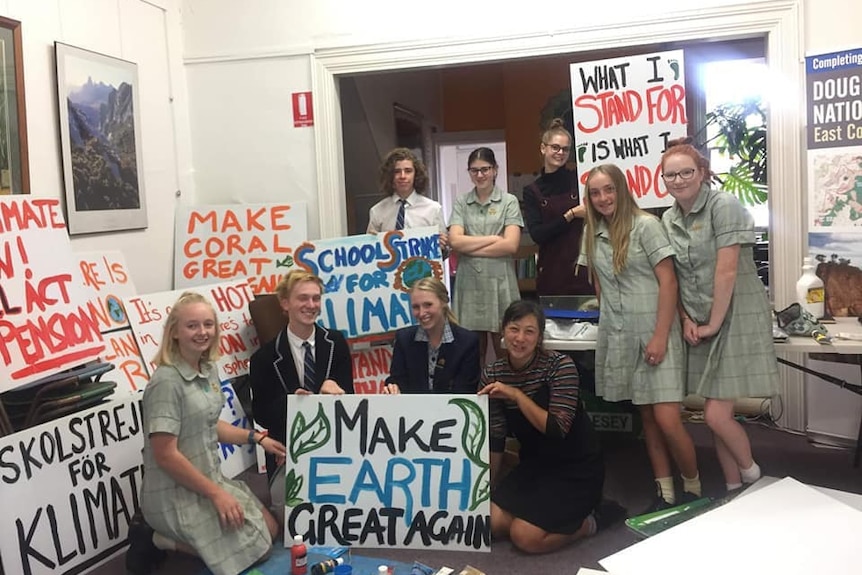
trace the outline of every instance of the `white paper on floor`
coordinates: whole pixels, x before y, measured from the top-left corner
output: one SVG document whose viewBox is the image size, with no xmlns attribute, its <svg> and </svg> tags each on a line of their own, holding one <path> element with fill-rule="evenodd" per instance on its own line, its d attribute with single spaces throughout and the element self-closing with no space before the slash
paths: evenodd
<svg viewBox="0 0 862 575">
<path fill-rule="evenodd" d="M 600 565 L 614 575 L 725 575 L 729 573 L 755 573 L 759 575 L 812 575 L 822 573 L 833 575 L 856 575 L 860 574 L 859 535 L 862 531 L 862 512 L 857 510 L 791 478 L 786 478 L 634 545 L 599 561 Z"/>
</svg>

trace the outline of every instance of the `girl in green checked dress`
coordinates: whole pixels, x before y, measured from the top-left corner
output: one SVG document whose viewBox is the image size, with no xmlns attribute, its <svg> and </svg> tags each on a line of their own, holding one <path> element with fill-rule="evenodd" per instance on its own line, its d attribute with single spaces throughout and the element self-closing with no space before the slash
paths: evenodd
<svg viewBox="0 0 862 575">
<path fill-rule="evenodd" d="M 628 400 L 638 407 L 643 423 L 646 445 L 657 487 L 657 499 L 646 512 L 657 511 L 677 504 L 670 459 L 675 462 L 682 475 L 683 500 L 692 500 L 702 495 L 694 445 L 681 420 L 681 403 L 685 395 L 684 367 L 685 359 L 680 328 L 676 320 L 677 282 L 673 267 L 673 250 L 658 219 L 638 208 L 628 189 L 625 175 L 616 165 L 606 164 L 592 168 L 586 181 L 586 228 L 581 263 L 589 266 L 600 302 L 599 332 L 596 353 L 596 390 L 607 402 Z"/>
<path fill-rule="evenodd" d="M 770 397 L 778 392 L 778 372 L 772 333 L 772 314 L 764 286 L 757 275 L 753 257 L 754 231 L 753 218 L 733 195 L 710 188 L 709 162 L 687 140 L 670 141 L 662 158 L 662 178 L 675 203 L 663 216 L 662 221 L 675 252 L 674 264 L 679 281 L 680 300 L 679 311 L 684 339 L 688 347 L 687 382 L 688 392 L 705 396 L 704 417 L 713 434 L 717 454 L 729 492 L 760 479 L 760 469 L 753 458 L 749 439 L 745 430 L 734 418 L 734 399 L 741 397 Z"/>
</svg>

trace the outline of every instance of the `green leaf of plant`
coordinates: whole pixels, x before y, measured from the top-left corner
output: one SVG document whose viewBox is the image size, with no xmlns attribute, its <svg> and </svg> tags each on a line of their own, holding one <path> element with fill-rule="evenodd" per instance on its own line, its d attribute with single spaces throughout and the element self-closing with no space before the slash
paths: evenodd
<svg viewBox="0 0 862 575">
<path fill-rule="evenodd" d="M 285 478 L 285 501 L 303 502 L 303 500 L 297 497 L 298 493 L 299 493 L 304 482 L 304 477 L 296 474 L 295 470 L 291 469 L 287 474 Z M 290 506 L 294 506 L 296 503 L 291 504 L 287 503 Z"/>
<path fill-rule="evenodd" d="M 291 427 L 290 440 L 290 455 L 293 462 L 297 463 L 299 457 L 306 453 L 313 451 L 327 443 L 331 435 L 331 427 L 322 404 L 318 404 L 318 411 L 314 418 L 306 424 L 306 420 L 302 414 L 298 413 Z"/>
</svg>

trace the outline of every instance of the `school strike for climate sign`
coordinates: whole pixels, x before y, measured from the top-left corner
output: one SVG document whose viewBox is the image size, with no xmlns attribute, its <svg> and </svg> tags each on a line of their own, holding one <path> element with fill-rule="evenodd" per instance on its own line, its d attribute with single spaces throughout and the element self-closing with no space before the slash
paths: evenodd
<svg viewBox="0 0 862 575">
<path fill-rule="evenodd" d="M 129 521 L 140 506 L 138 497 L 143 473 L 141 450 L 143 446 L 141 396 L 135 394 L 0 439 L 0 556 L 5 573 L 30 575 L 84 573 L 126 546 Z"/>
<path fill-rule="evenodd" d="M 97 358 L 104 348 L 98 323 L 87 308 L 88 297 L 79 279 L 59 200 L 15 197 L 0 198 L 0 392 L 16 388 L 46 376 Z"/>
<path fill-rule="evenodd" d="M 575 64 L 570 66 L 573 103 L 575 148 L 573 152 L 582 183 L 593 166 L 613 162 L 626 173 L 629 188 L 641 207 L 671 206 L 672 200 L 660 180 L 660 159 L 668 140 L 686 136 L 685 82 L 682 50 L 672 51 Z"/>
<path fill-rule="evenodd" d="M 487 395 L 439 395 L 323 396 L 288 396 L 288 451 L 285 480 L 285 546 L 290 544 L 291 535 L 301 535 L 310 545 L 468 550 L 490 551 L 490 483 L 487 423 L 488 411 Z"/>
<path fill-rule="evenodd" d="M 206 297 L 214 307 L 219 321 L 220 333 L 218 346 L 221 356 L 217 363 L 220 381 L 247 374 L 250 357 L 260 344 L 248 311 L 248 304 L 254 296 L 245 280 L 215 285 L 200 286 L 186 290 L 179 290 L 134 296 L 123 301 L 137 343 L 150 376 L 156 367 L 152 360 L 157 353 L 163 333 L 164 323 L 173 305 L 185 291 L 192 291 Z"/>
<path fill-rule="evenodd" d="M 443 280 L 442 259 L 437 229 L 428 227 L 399 231 L 392 231 L 376 235 L 366 234 L 304 243 L 295 249 L 295 265 L 321 277 L 325 288 L 320 320 L 327 328 L 340 330 L 348 338 L 386 333 L 413 324 L 408 288 L 419 279 L 432 276 Z"/>
<path fill-rule="evenodd" d="M 294 246 L 307 239 L 307 219 L 305 202 L 288 204 L 243 205 L 179 207 L 176 216 L 175 269 L 175 286 L 179 288 L 217 283 L 234 279 L 247 279 L 253 293 L 273 293 L 278 281 L 292 264 Z"/>
</svg>

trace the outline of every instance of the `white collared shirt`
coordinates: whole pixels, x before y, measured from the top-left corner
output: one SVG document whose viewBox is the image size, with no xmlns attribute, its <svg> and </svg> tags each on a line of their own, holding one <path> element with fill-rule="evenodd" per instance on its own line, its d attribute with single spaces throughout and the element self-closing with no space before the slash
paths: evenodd
<svg viewBox="0 0 862 575">
<path fill-rule="evenodd" d="M 425 227 L 437 227 L 440 233 L 446 233 L 446 228 L 441 204 L 413 190 L 406 199 L 404 229 L 411 229 Z M 379 233 L 394 230 L 400 205 L 399 203 L 400 197 L 395 193 L 383 199 L 370 208 L 367 233 Z"/>
<path fill-rule="evenodd" d="M 309 339 L 305 340 L 293 333 L 288 327 L 287 331 L 288 341 L 293 358 L 297 373 L 300 387 L 303 387 L 304 379 L 304 364 L 305 350 L 303 345 L 306 341 L 310 344 L 313 357 L 316 359 L 315 338 L 315 331 L 313 331 Z"/>
</svg>

